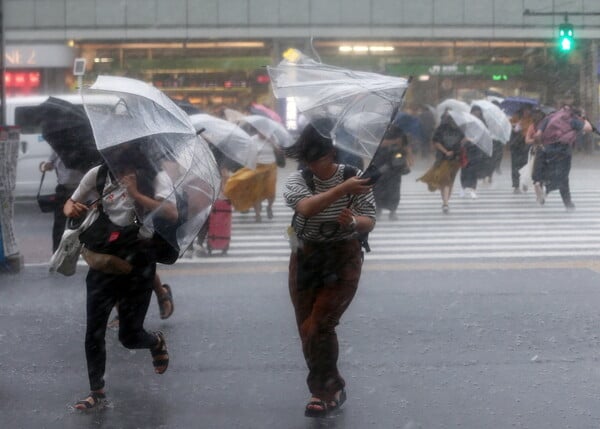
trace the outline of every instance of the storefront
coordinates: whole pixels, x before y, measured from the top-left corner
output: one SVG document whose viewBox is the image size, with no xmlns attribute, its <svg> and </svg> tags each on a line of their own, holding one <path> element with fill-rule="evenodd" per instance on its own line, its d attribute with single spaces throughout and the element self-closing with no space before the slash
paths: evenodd
<svg viewBox="0 0 600 429">
<path fill-rule="evenodd" d="M 28 95 L 68 92 L 74 85 L 72 74 L 73 61 L 75 56 L 73 48 L 65 45 L 54 44 L 50 45 L 38 44 L 24 45 L 7 45 L 5 49 L 5 84 L 7 96 Z"/>
</svg>

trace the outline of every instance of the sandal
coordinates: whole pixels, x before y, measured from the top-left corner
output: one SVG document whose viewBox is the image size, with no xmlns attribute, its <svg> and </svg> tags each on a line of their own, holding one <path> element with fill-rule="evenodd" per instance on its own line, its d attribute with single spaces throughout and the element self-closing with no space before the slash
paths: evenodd
<svg viewBox="0 0 600 429">
<path fill-rule="evenodd" d="M 161 331 L 155 333 L 159 342 L 155 347 L 150 349 L 153 360 L 153 365 L 156 373 L 161 374 L 165 373 L 168 367 L 169 363 L 169 357 L 164 335 Z"/>
<path fill-rule="evenodd" d="M 306 406 L 305 411 L 305 417 L 325 417 L 329 411 L 328 405 L 323 401 L 319 399 L 314 398 L 309 401 Z M 314 408 L 312 407 L 320 407 L 320 409 Z"/>
<path fill-rule="evenodd" d="M 171 289 L 168 284 L 163 284 L 162 286 L 166 291 L 158 297 L 158 301 L 160 314 L 160 319 L 167 319 L 173 314 L 174 310 L 174 303 Z M 166 306 L 167 302 L 171 305 Z"/>
<path fill-rule="evenodd" d="M 91 391 L 88 396 L 84 399 L 77 401 L 74 406 L 75 409 L 83 411 L 87 411 L 96 410 L 104 407 L 107 403 L 106 394 L 99 392 Z"/>
<path fill-rule="evenodd" d="M 339 396 L 336 400 L 335 396 L 330 402 L 328 407 L 330 411 L 333 411 L 339 409 L 345 402 L 347 398 L 347 395 L 345 389 L 341 389 L 339 392 Z"/>
</svg>

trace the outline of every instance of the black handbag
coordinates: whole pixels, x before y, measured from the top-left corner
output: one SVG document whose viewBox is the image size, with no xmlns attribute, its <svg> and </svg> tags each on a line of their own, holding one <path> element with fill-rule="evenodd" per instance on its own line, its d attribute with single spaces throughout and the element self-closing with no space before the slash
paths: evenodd
<svg viewBox="0 0 600 429">
<path fill-rule="evenodd" d="M 46 172 L 44 171 L 42 174 L 39 187 L 38 188 L 37 197 L 36 195 L 38 205 L 41 211 L 44 213 L 54 212 L 58 204 L 57 193 L 40 195 L 41 190 L 44 180 Z"/>
<path fill-rule="evenodd" d="M 130 253 L 140 242 L 138 237 L 139 225 L 136 223 L 125 226 L 120 226 L 113 223 L 99 205 L 98 207 L 99 215 L 97 219 L 84 231 L 79 236 L 79 240 L 88 249 L 98 253 L 103 253 L 123 257 Z"/>
</svg>

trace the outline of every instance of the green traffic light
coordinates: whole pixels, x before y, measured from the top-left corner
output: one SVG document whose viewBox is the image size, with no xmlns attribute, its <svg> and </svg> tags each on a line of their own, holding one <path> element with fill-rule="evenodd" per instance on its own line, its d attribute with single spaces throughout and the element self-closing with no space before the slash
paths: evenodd
<svg viewBox="0 0 600 429">
<path fill-rule="evenodd" d="M 560 51 L 565 52 L 569 52 L 573 50 L 574 46 L 574 32 L 573 25 L 568 23 L 563 23 L 559 25 L 559 29 L 558 33 L 559 33 L 558 43 Z"/>
</svg>

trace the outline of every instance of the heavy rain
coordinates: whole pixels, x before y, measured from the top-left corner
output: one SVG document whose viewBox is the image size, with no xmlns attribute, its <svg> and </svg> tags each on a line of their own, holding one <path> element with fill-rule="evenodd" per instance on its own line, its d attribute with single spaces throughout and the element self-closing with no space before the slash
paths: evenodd
<svg viewBox="0 0 600 429">
<path fill-rule="evenodd" d="M 334 0 L 0 0 L 0 384 L 0 428 L 475 428 L 597 428 L 600 423 L 600 287 L 600 105 L 600 5 L 597 0 Z"/>
</svg>

